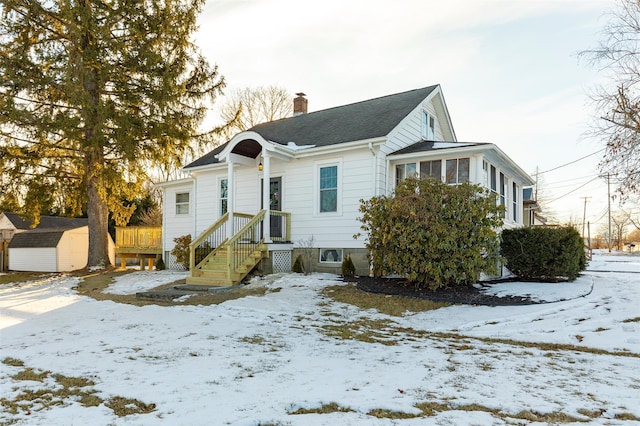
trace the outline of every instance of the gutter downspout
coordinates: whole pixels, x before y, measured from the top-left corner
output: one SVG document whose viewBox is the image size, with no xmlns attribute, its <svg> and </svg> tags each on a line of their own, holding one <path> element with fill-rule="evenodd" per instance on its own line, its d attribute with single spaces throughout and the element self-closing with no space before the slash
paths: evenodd
<svg viewBox="0 0 640 426">
<path fill-rule="evenodd" d="M 194 206 L 193 207 L 194 211 L 193 230 L 193 239 L 194 239 L 199 235 L 198 230 L 198 207 L 197 203 L 198 197 L 197 195 L 198 191 L 198 180 L 194 176 L 193 181 L 193 202 Z"/>
<path fill-rule="evenodd" d="M 377 196 L 378 191 L 377 182 L 377 171 L 378 159 L 375 151 L 373 147 L 373 143 L 369 141 L 368 147 L 373 156 L 372 163 L 372 167 L 373 171 L 372 176 L 373 190 L 372 192 L 374 197 Z"/>
</svg>

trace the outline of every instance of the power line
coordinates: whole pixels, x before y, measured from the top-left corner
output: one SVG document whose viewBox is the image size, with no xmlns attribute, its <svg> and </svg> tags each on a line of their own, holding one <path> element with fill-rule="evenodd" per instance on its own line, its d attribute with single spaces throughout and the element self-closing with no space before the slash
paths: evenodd
<svg viewBox="0 0 640 426">
<path fill-rule="evenodd" d="M 572 190 L 559 197 L 556 198 L 550 201 L 547 202 L 550 203 L 557 201 L 578 190 L 592 182 L 599 178 L 599 176 L 596 176 L 596 177 L 587 182 Z"/>
<path fill-rule="evenodd" d="M 536 173 L 538 174 L 542 174 L 557 170 L 558 169 L 562 168 L 575 163 L 582 160 L 599 153 L 605 150 L 607 148 L 602 148 L 602 149 L 572 161 L 545 171 L 539 172 Z"/>
</svg>

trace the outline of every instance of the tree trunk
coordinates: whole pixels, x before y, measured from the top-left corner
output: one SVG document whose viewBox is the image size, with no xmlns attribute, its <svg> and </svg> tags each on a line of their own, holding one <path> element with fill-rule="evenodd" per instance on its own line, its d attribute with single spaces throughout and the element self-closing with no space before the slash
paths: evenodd
<svg viewBox="0 0 640 426">
<path fill-rule="evenodd" d="M 100 193 L 100 170 L 103 166 L 104 161 L 100 146 L 91 150 L 87 149 L 85 156 L 85 169 L 87 176 L 88 203 L 87 207 L 89 227 L 89 239 L 88 266 L 102 266 L 106 267 L 112 265 L 109 258 L 108 215 L 108 207 L 105 199 Z"/>
</svg>

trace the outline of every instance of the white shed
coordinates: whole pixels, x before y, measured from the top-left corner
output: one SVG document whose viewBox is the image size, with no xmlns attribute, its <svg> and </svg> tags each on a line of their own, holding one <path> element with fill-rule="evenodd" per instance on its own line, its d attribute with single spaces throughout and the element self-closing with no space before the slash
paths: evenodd
<svg viewBox="0 0 640 426">
<path fill-rule="evenodd" d="M 34 229 L 14 235 L 9 245 L 9 269 L 16 271 L 57 272 L 73 271 L 86 267 L 88 259 L 88 225 L 69 229 L 55 228 Z M 109 254 L 111 262 L 115 263 L 114 250 L 114 245 L 111 240 Z"/>
</svg>

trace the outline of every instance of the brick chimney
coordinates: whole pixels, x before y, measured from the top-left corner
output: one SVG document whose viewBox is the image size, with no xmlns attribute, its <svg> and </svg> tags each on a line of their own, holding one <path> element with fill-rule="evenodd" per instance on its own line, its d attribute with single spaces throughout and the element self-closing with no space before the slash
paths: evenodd
<svg viewBox="0 0 640 426">
<path fill-rule="evenodd" d="M 295 116 L 307 113 L 308 101 L 305 97 L 305 93 L 300 92 L 295 94 L 298 96 L 294 99 L 293 114 Z"/>
</svg>

